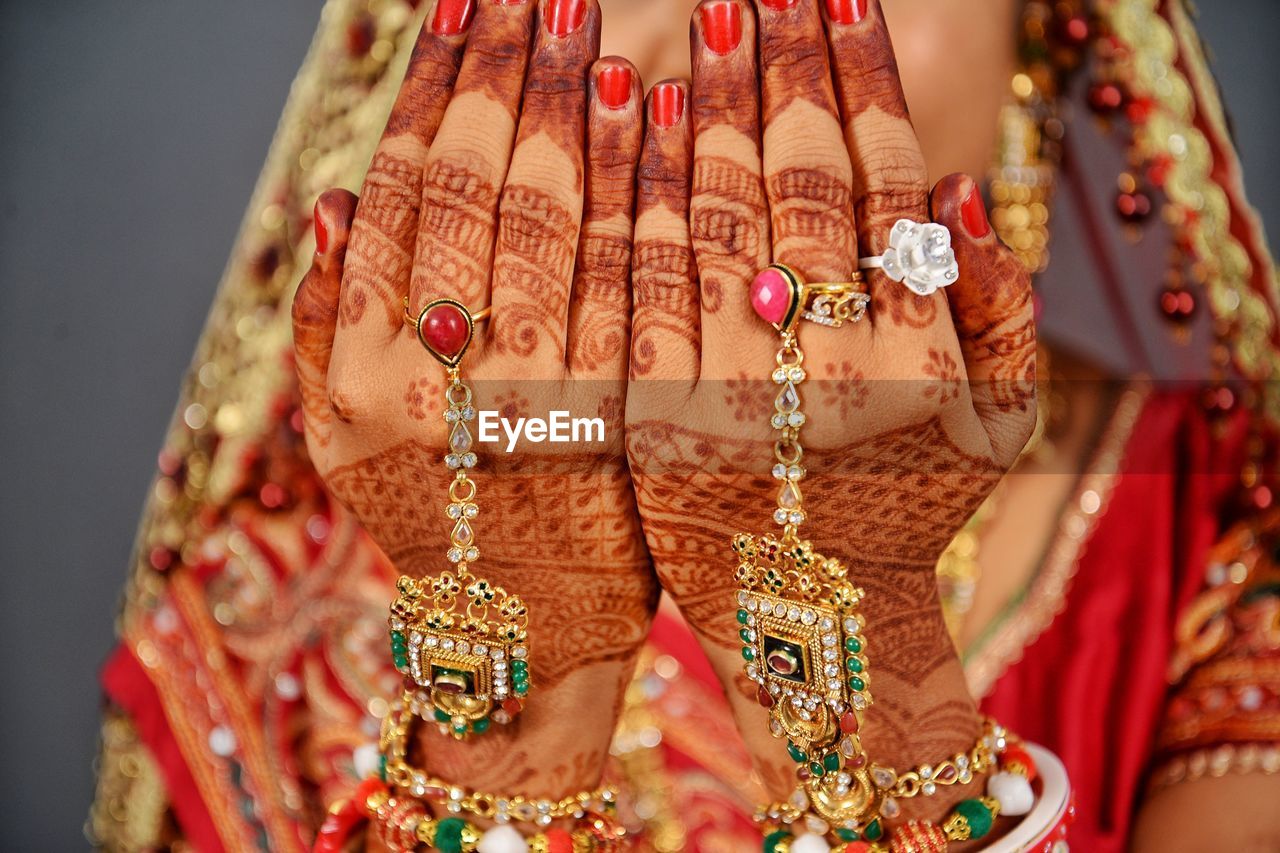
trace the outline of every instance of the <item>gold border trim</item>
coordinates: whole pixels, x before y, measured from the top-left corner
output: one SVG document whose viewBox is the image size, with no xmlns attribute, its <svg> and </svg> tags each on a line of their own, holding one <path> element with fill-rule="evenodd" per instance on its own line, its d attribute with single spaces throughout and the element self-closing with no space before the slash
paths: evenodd
<svg viewBox="0 0 1280 853">
<path fill-rule="evenodd" d="M 1114 413 L 1084 474 L 1077 485 L 1059 521 L 1045 558 L 1025 588 L 1022 599 L 1011 616 L 991 634 L 989 639 L 962 651 L 966 677 L 971 693 L 979 699 L 990 693 L 1001 676 L 1020 659 L 1025 651 L 1052 623 L 1065 606 L 1067 594 L 1078 569 L 1079 561 L 1098 523 L 1106 514 L 1130 438 L 1150 395 L 1150 387 L 1144 380 L 1128 384 L 1118 399 Z M 1084 505 L 1086 493 L 1093 493 L 1097 500 L 1092 512 Z"/>
</svg>

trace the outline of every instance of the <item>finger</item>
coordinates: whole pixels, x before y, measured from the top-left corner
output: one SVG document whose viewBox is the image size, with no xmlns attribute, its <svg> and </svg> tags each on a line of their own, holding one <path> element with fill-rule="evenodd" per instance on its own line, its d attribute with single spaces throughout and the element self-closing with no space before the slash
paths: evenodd
<svg viewBox="0 0 1280 853">
<path fill-rule="evenodd" d="M 763 164 L 772 232 L 773 258 L 798 270 L 808 281 L 848 281 L 857 266 L 852 199 L 852 169 L 841 129 L 830 72 L 826 37 L 817 0 L 757 0 L 760 51 L 762 112 L 764 117 Z"/>
<path fill-rule="evenodd" d="M 757 272 L 770 262 L 769 230 L 762 172 L 754 13 L 740 0 L 704 0 L 694 15 L 692 57 L 693 84 L 694 168 L 690 214 L 692 241 L 701 283 L 702 378 L 736 377 L 744 360 L 767 353 L 773 335 L 751 311 L 747 288 Z"/>
<path fill-rule="evenodd" d="M 494 258 L 492 340 L 507 372 L 559 371 L 564 362 L 569 299 L 583 207 L 587 71 L 598 55 L 600 15 L 595 0 L 543 0 L 524 96 L 516 143 L 499 206 L 497 246 Z"/>
<path fill-rule="evenodd" d="M 455 298 L 476 311 L 488 305 L 498 200 L 510 160 L 528 57 L 535 5 L 523 0 L 485 1 L 478 4 L 454 92 L 425 163 L 419 225 L 410 286 L 410 304 L 414 311 L 435 297 Z"/>
<path fill-rule="evenodd" d="M 637 176 L 636 218 L 633 255 L 633 314 L 629 376 L 633 379 L 677 380 L 691 386 L 698 380 L 700 357 L 700 318 L 698 280 L 689 227 L 693 150 L 691 115 L 687 108 L 689 87 L 686 82 L 669 80 L 655 85 L 646 104 L 645 136 Z"/>
<path fill-rule="evenodd" d="M 356 197 L 347 190 L 335 189 L 323 193 L 316 202 L 313 215 L 316 244 L 312 265 L 300 284 L 294 298 L 292 312 L 295 367 L 298 375 L 307 444 L 313 461 L 319 469 L 330 440 L 331 412 L 327 391 L 327 377 L 337 323 L 341 283 L 352 222 L 356 208 Z"/>
<path fill-rule="evenodd" d="M 928 210 L 928 178 L 924 159 L 909 116 L 894 52 L 879 0 L 825 0 L 833 74 L 844 133 L 853 169 L 853 185 L 859 249 L 863 256 L 881 255 L 887 247 L 890 230 L 898 219 L 925 220 Z M 905 325 L 917 329 L 931 325 L 945 315 L 945 298 L 940 294 L 921 298 L 879 272 L 871 272 L 867 277 L 873 297 L 872 318 L 878 328 Z"/>
<path fill-rule="evenodd" d="M 352 264 L 343 287 L 341 321 L 342 327 L 367 325 L 372 340 L 382 342 L 401 328 L 402 298 L 406 295 L 416 235 L 422 184 L 422 169 L 430 146 L 441 123 L 461 63 L 474 0 L 441 0 L 425 21 L 413 49 L 406 74 L 365 177 L 351 239 Z"/>
<path fill-rule="evenodd" d="M 642 140 L 643 87 L 637 70 L 624 59 L 612 57 L 598 61 L 591 70 L 587 117 L 586 182 L 582 230 L 570 305 L 567 351 L 569 368 L 573 376 L 618 379 L 626 379 L 630 321 L 630 281 L 636 172 Z"/>
<path fill-rule="evenodd" d="M 976 410 L 989 437 L 999 465 L 1011 465 L 1023 448 L 1035 423 L 1035 381 L 1036 337 L 1030 273 L 992 232 L 978 185 L 968 176 L 956 174 L 941 180 L 932 192 L 932 213 L 935 220 L 951 229 L 960 276 L 947 292 Z"/>
</svg>

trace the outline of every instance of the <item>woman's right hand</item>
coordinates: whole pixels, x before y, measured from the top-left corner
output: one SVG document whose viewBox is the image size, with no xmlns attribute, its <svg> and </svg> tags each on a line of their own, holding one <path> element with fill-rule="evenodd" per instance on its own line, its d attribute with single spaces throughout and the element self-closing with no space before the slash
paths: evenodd
<svg viewBox="0 0 1280 853">
<path fill-rule="evenodd" d="M 459 743 L 422 726 L 428 769 L 451 782 L 491 792 L 557 797 L 598 784 L 624 690 L 656 605 L 657 586 L 645 551 L 623 453 L 621 430 L 628 348 L 629 266 L 635 169 L 641 143 L 641 86 L 632 65 L 617 58 L 598 60 L 600 13 L 594 0 L 439 0 L 425 25 L 358 199 L 343 190 L 324 194 L 316 205 L 317 257 L 294 303 L 295 350 L 311 458 L 334 496 L 349 508 L 402 574 L 434 578 L 457 568 L 445 559 L 454 520 L 445 514 L 455 474 L 446 467 L 445 369 L 430 358 L 403 319 L 405 298 L 414 312 L 432 300 L 448 296 L 475 310 L 493 306 L 462 363 L 462 377 L 476 392 L 475 409 L 545 418 L 552 409 L 606 421 L 604 441 L 592 444 L 521 444 L 507 459 L 500 444 L 477 444 L 475 539 L 481 554 L 471 570 L 527 603 L 532 690 L 517 720 Z"/>
<path fill-rule="evenodd" d="M 929 193 L 923 160 L 907 111 L 889 37 L 877 0 L 704 1 L 693 17 L 693 90 L 677 87 L 688 107 L 671 127 L 650 127 L 640 170 L 636 236 L 634 329 L 627 413 L 628 449 L 647 540 L 660 578 L 692 623 L 720 676 L 771 797 L 786 797 L 796 780 L 784 741 L 772 738 L 753 684 L 742 672 L 731 538 L 738 532 L 776 532 L 772 414 L 779 387 L 770 380 L 780 336 L 752 311 L 747 287 L 771 261 L 789 264 L 810 281 L 850 281 L 862 256 L 880 255 L 896 220 L 939 221 L 951 230 L 962 277 L 944 292 L 921 298 L 877 272 L 866 275 L 873 301 L 867 319 L 835 331 L 802 321 L 799 334 L 809 379 L 799 389 L 807 421 L 801 433 L 806 474 L 800 484 L 808 519 L 799 532 L 822 553 L 845 562 L 855 583 L 864 588 L 872 690 L 876 703 L 863 732 L 873 760 L 903 768 L 970 749 L 980 725 L 938 605 L 934 565 L 947 544 L 1014 461 L 1034 425 L 1034 328 L 1028 275 L 989 229 L 976 183 L 962 175 L 945 178 Z"/>
</svg>

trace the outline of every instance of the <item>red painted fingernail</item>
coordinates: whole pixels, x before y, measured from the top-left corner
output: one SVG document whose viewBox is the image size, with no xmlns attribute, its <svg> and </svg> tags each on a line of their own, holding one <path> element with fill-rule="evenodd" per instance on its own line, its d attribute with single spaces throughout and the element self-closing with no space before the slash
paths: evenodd
<svg viewBox="0 0 1280 853">
<path fill-rule="evenodd" d="M 439 0 L 432 23 L 432 30 L 439 35 L 456 35 L 466 30 L 470 23 L 474 9 L 474 0 Z"/>
<path fill-rule="evenodd" d="M 826 5 L 830 18 L 838 24 L 852 24 L 861 21 L 867 15 L 867 0 L 826 0 Z"/>
<path fill-rule="evenodd" d="M 546 12 L 546 25 L 548 30 L 552 35 L 560 37 L 566 36 L 578 29 L 584 22 L 587 5 L 585 0 L 552 0 L 548 4 Z"/>
<path fill-rule="evenodd" d="M 602 102 L 611 109 L 622 109 L 629 101 L 631 96 L 632 82 L 632 75 L 630 67 L 623 65 L 607 65 L 600 70 L 597 76 L 597 91 Z"/>
<path fill-rule="evenodd" d="M 659 127 L 672 127 L 681 120 L 684 110 L 684 93 L 682 87 L 673 83 L 663 83 L 654 87 L 652 91 L 652 102 L 653 120 Z"/>
<path fill-rule="evenodd" d="M 313 224 L 315 235 L 315 248 L 316 254 L 323 254 L 327 253 L 329 235 L 327 226 L 322 218 L 320 201 L 318 198 L 313 210 Z"/>
<path fill-rule="evenodd" d="M 770 9 L 780 11 L 786 10 L 792 8 L 799 0 L 762 0 L 763 4 Z"/>
<path fill-rule="evenodd" d="M 742 25 L 741 8 L 735 2 L 715 2 L 704 5 L 701 10 L 704 39 L 708 47 L 717 55 L 726 55 L 738 47 L 742 36 Z"/>
<path fill-rule="evenodd" d="M 986 237 L 990 231 L 990 226 L 984 201 L 975 183 L 970 193 L 961 206 L 962 219 L 965 228 L 973 238 L 978 239 Z"/>
</svg>

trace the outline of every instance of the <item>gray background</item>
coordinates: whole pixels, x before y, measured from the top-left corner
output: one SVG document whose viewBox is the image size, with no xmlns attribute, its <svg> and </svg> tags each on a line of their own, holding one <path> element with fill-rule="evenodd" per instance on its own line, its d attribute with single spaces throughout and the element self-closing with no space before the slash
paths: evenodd
<svg viewBox="0 0 1280 853">
<path fill-rule="evenodd" d="M 112 642 L 112 622 L 138 514 L 177 391 L 293 75 L 309 42 L 321 0 L 168 0 L 23 2 L 0 0 L 0 466 L 0 831 L 0 849 L 23 851 L 83 850 L 81 829 L 91 795 L 99 697 L 95 673 Z M 1254 202 L 1264 211 L 1272 236 L 1280 235 L 1280 161 L 1270 154 L 1280 130 L 1274 97 L 1280 78 L 1280 19 L 1271 0 L 1216 0 L 1203 8 L 1203 25 L 1232 107 Z"/>
</svg>

